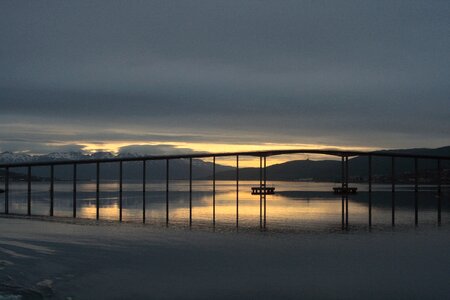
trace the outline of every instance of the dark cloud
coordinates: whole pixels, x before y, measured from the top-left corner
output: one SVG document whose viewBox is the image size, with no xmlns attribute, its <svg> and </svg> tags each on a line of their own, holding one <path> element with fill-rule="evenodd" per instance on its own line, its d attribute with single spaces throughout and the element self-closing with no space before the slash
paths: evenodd
<svg viewBox="0 0 450 300">
<path fill-rule="evenodd" d="M 200 153 L 188 148 L 176 147 L 172 145 L 162 144 L 156 145 L 132 145 L 120 147 L 119 152 L 121 154 L 125 154 L 132 153 L 130 154 L 151 155 L 170 155 L 185 154 L 189 154 Z"/>
<path fill-rule="evenodd" d="M 20 141 L 0 141 L 0 153 L 8 151 L 9 152 L 21 152 L 26 153 L 31 155 L 52 153 L 53 152 L 84 152 L 83 150 L 84 146 L 75 144 L 67 144 L 63 145 L 43 143 L 38 142 Z"/>
<path fill-rule="evenodd" d="M 258 143 L 266 142 L 327 144 L 389 147 L 438 146 L 450 143 L 450 83 L 450 3 L 446 1 L 272 1 L 186 1 L 180 2 L 158 1 L 98 1 L 91 3 L 50 1 L 44 2 L 5 2 L 0 3 L 0 113 L 2 148 L 19 144 L 13 139 L 22 139 L 23 146 L 34 143 L 85 141 L 120 140 Z"/>
</svg>

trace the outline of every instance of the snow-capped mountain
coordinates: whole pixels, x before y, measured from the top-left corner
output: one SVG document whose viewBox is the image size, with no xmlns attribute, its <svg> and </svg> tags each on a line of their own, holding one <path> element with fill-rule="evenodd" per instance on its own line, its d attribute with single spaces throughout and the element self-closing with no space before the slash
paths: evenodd
<svg viewBox="0 0 450 300">
<path fill-rule="evenodd" d="M 37 159 L 41 161 L 64 160 L 76 160 L 89 159 L 90 157 L 91 156 L 81 153 L 83 152 L 77 152 L 73 151 L 71 152 L 54 152 L 44 155 L 38 156 Z"/>
<path fill-rule="evenodd" d="M 144 155 L 137 153 L 126 152 L 124 153 L 119 153 L 116 157 L 120 158 L 124 158 L 139 157 Z"/>
<path fill-rule="evenodd" d="M 115 155 L 110 152 L 97 152 L 89 154 L 80 152 L 54 152 L 43 155 L 30 155 L 22 153 L 4 152 L 0 154 L 0 163 L 17 163 L 38 161 L 45 162 L 63 160 L 76 160 L 105 159 L 117 157 L 125 158 L 126 157 L 138 157 L 144 155 L 136 153 L 122 153 Z M 170 165 L 171 171 L 170 179 L 186 179 L 189 175 L 189 159 L 174 159 Z M 211 175 L 212 169 L 212 163 L 193 158 L 193 178 L 200 179 L 206 178 Z M 165 178 L 166 166 L 164 161 L 149 161 L 147 165 L 149 169 L 148 180 L 160 180 Z M 142 164 L 139 162 L 130 162 L 126 164 L 126 175 L 128 179 L 140 179 L 142 174 Z M 105 164 L 101 166 L 102 174 L 102 179 L 107 179 L 116 180 L 118 177 L 118 164 Z M 85 167 L 80 167 L 78 174 L 78 178 L 84 180 L 90 180 L 96 177 L 95 168 L 88 165 Z M 58 167 L 55 172 L 58 179 L 70 180 L 73 176 L 71 168 Z M 35 168 L 32 175 L 44 178 L 49 176 L 49 168 Z M 232 167 L 224 166 L 216 163 L 216 172 L 228 171 L 233 169 Z M 19 173 L 24 171 L 18 170 Z"/>
<path fill-rule="evenodd" d="M 8 152 L 9 151 L 0 153 L 0 162 L 5 163 L 19 163 L 32 161 L 34 160 L 34 156 L 22 153 L 18 153 Z"/>
<path fill-rule="evenodd" d="M 91 154 L 90 153 L 89 158 L 94 159 L 108 159 L 116 157 L 113 153 L 109 152 L 95 152 Z"/>
<path fill-rule="evenodd" d="M 18 163 L 38 161 L 46 161 L 69 160 L 77 160 L 100 159 L 104 159 L 118 157 L 135 157 L 138 155 L 126 154 L 117 155 L 117 156 L 110 152 L 96 152 L 89 154 L 74 151 L 70 152 L 53 152 L 48 154 L 40 155 L 31 155 L 23 153 L 16 153 L 7 151 L 0 153 L 0 163 Z"/>
</svg>

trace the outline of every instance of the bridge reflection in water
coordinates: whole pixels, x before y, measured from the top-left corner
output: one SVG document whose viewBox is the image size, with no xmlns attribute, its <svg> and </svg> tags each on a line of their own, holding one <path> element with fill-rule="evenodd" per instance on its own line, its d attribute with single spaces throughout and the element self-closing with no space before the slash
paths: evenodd
<svg viewBox="0 0 450 300">
<path fill-rule="evenodd" d="M 348 229 L 350 224 L 356 226 L 415 224 L 419 225 L 419 210 L 421 224 L 435 224 L 448 223 L 449 211 L 448 194 L 441 182 L 442 161 L 449 161 L 450 157 L 440 157 L 378 152 L 349 152 L 334 150 L 294 150 L 285 151 L 209 154 L 178 156 L 128 158 L 79 161 L 62 161 L 0 165 L 5 170 L 3 214 L 46 215 L 166 224 L 183 224 L 189 226 L 234 226 L 242 228 L 304 228 L 319 226 L 330 230 L 338 228 Z M 276 195 L 252 195 L 251 187 L 258 186 L 264 192 L 268 180 L 266 170 L 267 156 L 289 154 L 311 153 L 341 156 L 341 186 L 347 186 L 349 182 L 348 158 L 354 156 L 366 156 L 368 164 L 368 183 L 357 184 L 359 193 L 355 195 L 336 195 L 331 192 L 332 183 L 270 182 L 277 190 Z M 372 181 L 372 156 L 389 157 L 392 163 L 392 182 L 388 185 L 375 185 Z M 414 161 L 415 181 L 411 186 L 397 185 L 395 181 L 395 158 L 408 158 Z M 259 181 L 243 181 L 239 179 L 239 157 L 245 155 L 259 157 L 260 176 Z M 215 158 L 227 156 L 236 156 L 236 181 L 218 181 L 215 177 Z M 213 157 L 212 181 L 192 180 L 192 159 Z M 418 164 L 419 159 L 436 160 L 436 183 L 428 186 L 420 185 L 419 191 Z M 169 167 L 170 161 L 176 159 L 186 159 L 190 160 L 189 181 L 170 180 Z M 166 181 L 150 181 L 146 179 L 146 162 L 150 160 L 163 160 L 166 164 Z M 142 161 L 142 182 L 128 182 L 123 177 L 123 162 Z M 100 166 L 105 163 L 117 163 L 119 168 L 119 181 L 100 181 Z M 80 182 L 77 178 L 77 166 L 91 164 L 96 167 L 96 182 Z M 73 178 L 71 182 L 55 182 L 54 168 L 58 165 L 73 166 Z M 50 183 L 31 181 L 31 169 L 37 167 L 50 167 Z M 12 168 L 27 168 L 28 179 L 24 182 L 10 182 L 9 175 Z"/>
<path fill-rule="evenodd" d="M 341 227 L 341 196 L 334 194 L 328 190 L 334 183 L 271 182 L 280 190 L 277 194 L 267 196 L 267 229 L 332 230 Z M 211 181 L 194 181 L 192 203 L 192 224 L 189 223 L 189 181 L 172 181 L 173 190 L 170 194 L 170 210 L 169 214 L 170 224 L 181 226 L 212 227 L 212 196 Z M 216 187 L 216 226 L 222 228 L 234 228 L 236 216 L 234 181 L 218 181 Z M 259 228 L 259 197 L 251 194 L 250 188 L 256 182 L 244 181 L 240 183 L 239 224 L 240 228 Z M 165 224 L 165 182 L 148 182 L 146 215 L 148 224 Z M 389 185 L 373 185 L 372 202 L 373 226 L 391 225 L 391 194 Z M 142 222 L 142 197 L 139 183 L 125 183 L 123 195 L 123 222 Z M 99 213 L 102 220 L 119 220 L 119 207 L 118 182 L 101 183 L 101 193 Z M 396 192 L 396 225 L 414 224 L 414 185 L 402 186 L 402 191 Z M 357 194 L 349 196 L 349 224 L 353 226 L 367 227 L 368 202 L 369 194 L 363 185 L 358 185 L 361 191 Z M 78 186 L 77 218 L 96 219 L 96 190 L 95 183 L 83 183 Z M 420 224 L 436 224 L 437 199 L 436 190 L 430 185 L 427 190 L 419 191 L 419 208 Z M 58 183 L 54 211 L 54 216 L 71 217 L 72 211 L 72 192 L 70 183 Z M 33 183 L 32 215 L 48 215 L 49 200 L 48 193 L 48 183 Z M 10 214 L 27 214 L 27 183 L 16 183 L 11 191 Z M 450 201 L 444 201 L 441 210 L 442 218 L 446 224 L 450 219 Z"/>
</svg>

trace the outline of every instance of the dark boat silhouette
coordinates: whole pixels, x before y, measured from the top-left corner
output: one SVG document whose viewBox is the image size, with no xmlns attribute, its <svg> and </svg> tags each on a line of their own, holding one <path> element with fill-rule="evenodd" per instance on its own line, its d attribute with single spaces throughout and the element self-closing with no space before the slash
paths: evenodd
<svg viewBox="0 0 450 300">
<path fill-rule="evenodd" d="M 347 183 L 340 187 L 333 187 L 333 192 L 336 194 L 355 194 L 357 192 L 357 188 L 355 187 L 348 187 Z"/>
<path fill-rule="evenodd" d="M 257 186 L 259 187 L 251 187 L 252 193 L 252 195 L 258 195 L 262 193 L 263 194 L 274 194 L 275 192 L 275 187 L 261 187 Z"/>
</svg>

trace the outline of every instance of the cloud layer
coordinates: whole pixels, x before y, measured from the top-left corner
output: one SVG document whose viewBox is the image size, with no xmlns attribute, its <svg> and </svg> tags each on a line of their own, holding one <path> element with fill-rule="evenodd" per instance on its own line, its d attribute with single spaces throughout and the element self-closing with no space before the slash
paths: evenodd
<svg viewBox="0 0 450 300">
<path fill-rule="evenodd" d="M 301 143 L 387 147 L 438 146 L 450 143 L 450 83 L 450 4 L 446 1 L 344 1 L 185 1 L 181 2 L 155 1 L 98 1 L 91 3 L 50 1 L 44 2 L 3 1 L 0 5 L 0 150 L 41 150 L 46 147 L 107 141 L 152 142 Z"/>
</svg>

